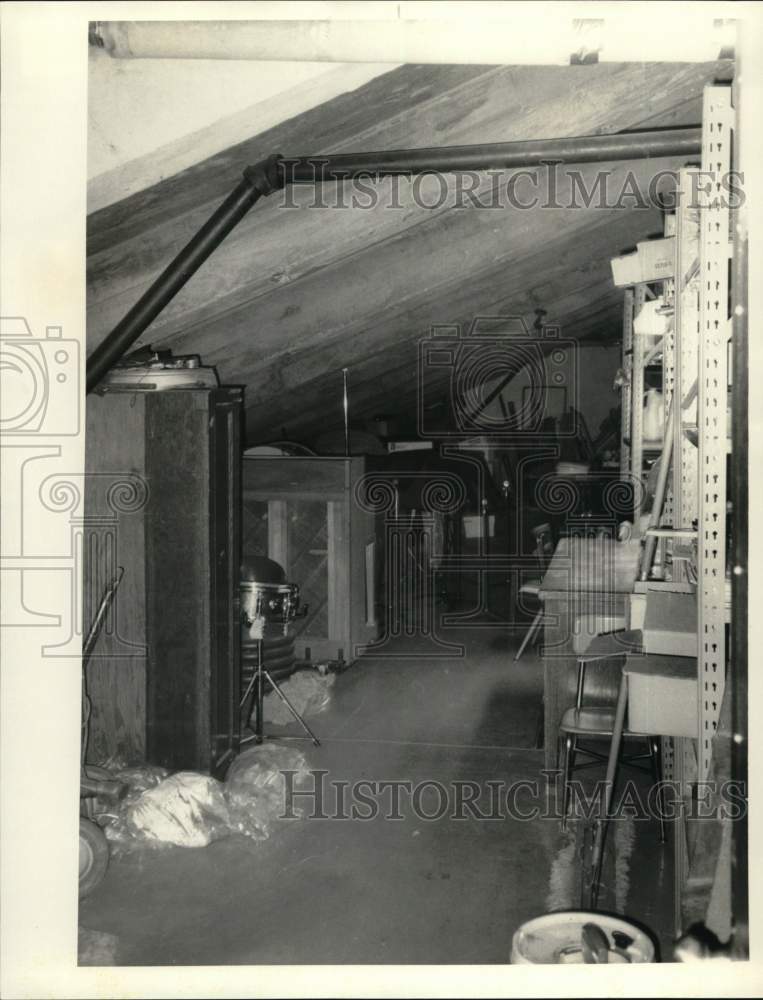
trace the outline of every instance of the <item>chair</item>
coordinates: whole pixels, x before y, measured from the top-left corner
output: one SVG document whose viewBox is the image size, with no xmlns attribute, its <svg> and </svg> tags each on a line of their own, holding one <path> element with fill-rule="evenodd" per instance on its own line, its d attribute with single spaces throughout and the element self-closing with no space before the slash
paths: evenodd
<svg viewBox="0 0 763 1000">
<path fill-rule="evenodd" d="M 544 523 L 531 530 L 535 540 L 535 554 L 537 559 L 539 571 L 539 577 L 528 580 L 522 585 L 519 591 L 519 597 L 531 597 L 538 601 L 543 578 L 554 550 L 550 523 Z M 514 658 L 515 663 L 520 659 L 529 642 L 536 638 L 542 624 L 543 614 L 542 606 L 536 614 Z"/>
<path fill-rule="evenodd" d="M 624 661 L 627 653 L 641 651 L 642 632 L 621 630 L 595 636 L 577 658 L 578 667 L 575 706 L 566 710 L 559 726 L 559 747 L 564 740 L 562 830 L 566 829 L 570 800 L 570 781 L 573 772 L 608 761 L 609 753 L 602 753 L 587 746 L 580 746 L 580 738 L 608 738 L 611 742 L 615 729 L 616 713 L 615 706 L 588 706 L 584 703 L 586 667 L 589 663 L 607 661 Z M 648 734 L 625 729 L 621 736 L 644 739 L 648 747 L 645 753 L 621 755 L 621 763 L 651 773 L 656 783 L 661 781 L 660 747 L 658 739 Z M 666 840 L 664 810 L 662 806 L 662 792 L 660 788 L 660 843 Z M 587 762 L 575 765 L 575 757 L 580 754 L 590 758 Z M 642 760 L 649 760 L 649 766 L 645 768 L 638 764 Z"/>
<path fill-rule="evenodd" d="M 660 654 L 648 654 L 644 656 L 627 657 L 621 675 L 606 771 L 604 808 L 597 822 L 594 834 L 591 869 L 592 873 L 589 904 L 591 909 L 596 908 L 602 872 L 604 845 L 608 826 L 614 786 L 622 740 L 629 733 L 625 726 L 625 719 L 630 705 L 634 717 L 647 733 L 698 739 L 700 734 L 698 713 L 696 709 L 698 678 L 697 657 L 679 657 Z M 675 700 L 692 706 L 695 710 L 675 711 Z M 664 813 L 664 799 L 660 794 L 659 805 L 661 820 Z M 665 823 L 661 823 L 663 835 Z M 676 684 L 683 693 L 677 691 Z"/>
</svg>

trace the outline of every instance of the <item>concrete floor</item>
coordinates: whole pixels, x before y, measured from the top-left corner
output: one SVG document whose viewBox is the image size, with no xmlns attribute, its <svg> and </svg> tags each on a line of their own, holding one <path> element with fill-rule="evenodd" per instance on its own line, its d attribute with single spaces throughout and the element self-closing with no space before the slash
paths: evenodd
<svg viewBox="0 0 763 1000">
<path fill-rule="evenodd" d="M 199 849 L 144 850 L 113 861 L 103 883 L 80 906 L 80 926 L 117 936 L 115 961 L 118 965 L 317 963 L 508 963 L 513 933 L 522 922 L 553 908 L 575 907 L 575 833 L 561 834 L 558 819 L 476 818 L 427 820 L 414 814 L 409 797 L 402 796 L 401 820 L 283 819 L 269 840 L 258 843 L 236 835 Z M 456 781 L 486 781 L 542 780 L 542 753 L 537 749 L 542 705 L 541 663 L 531 649 L 517 665 L 511 660 L 518 640 L 495 628 L 463 630 L 447 638 L 463 641 L 466 655 L 455 660 L 433 655 L 426 643 L 400 645 L 397 650 L 422 654 L 412 659 L 364 658 L 336 678 L 330 707 L 311 720 L 323 744 L 297 743 L 312 767 L 328 770 L 327 780 L 438 781 L 448 788 Z M 617 896 L 602 902 L 650 926 L 666 951 L 672 921 L 671 849 L 657 847 L 656 823 L 639 826 L 622 851 Z M 432 788 L 420 805 L 433 812 L 438 804 Z M 629 866 L 650 876 L 628 878 Z M 624 838 L 611 837 L 615 850 Z M 290 726 L 280 735 L 299 732 Z"/>
</svg>

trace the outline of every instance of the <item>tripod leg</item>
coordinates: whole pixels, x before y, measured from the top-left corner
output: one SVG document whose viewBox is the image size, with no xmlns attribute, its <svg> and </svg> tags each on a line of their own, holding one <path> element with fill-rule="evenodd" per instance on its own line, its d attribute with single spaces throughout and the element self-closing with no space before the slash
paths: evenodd
<svg viewBox="0 0 763 1000">
<path fill-rule="evenodd" d="M 259 744 L 263 742 L 264 734 L 264 672 L 262 658 L 262 639 L 257 639 L 257 704 L 255 734 L 255 742 Z"/>
<path fill-rule="evenodd" d="M 272 678 L 268 672 L 263 669 L 261 672 L 267 680 L 272 688 L 281 699 L 290 711 L 293 716 L 310 738 L 315 746 L 319 746 L 320 742 L 290 701 L 280 688 Z"/>
<path fill-rule="evenodd" d="M 241 698 L 239 707 L 243 709 L 251 693 L 256 681 L 256 673 L 254 673 L 249 683 L 246 690 Z"/>
</svg>

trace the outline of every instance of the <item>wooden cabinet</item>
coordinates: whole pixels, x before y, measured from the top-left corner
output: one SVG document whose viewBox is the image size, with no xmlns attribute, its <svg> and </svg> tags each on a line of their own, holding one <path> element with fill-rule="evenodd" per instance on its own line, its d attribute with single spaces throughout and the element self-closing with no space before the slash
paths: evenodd
<svg viewBox="0 0 763 1000">
<path fill-rule="evenodd" d="M 296 620 L 289 630 L 295 637 L 295 651 L 298 659 L 353 661 L 377 636 L 378 558 L 374 516 L 358 502 L 357 488 L 365 472 L 364 458 L 306 457 L 251 457 L 243 458 L 243 557 L 267 556 L 282 565 L 288 580 L 300 586 L 302 604 L 308 604 L 308 616 Z"/>
<path fill-rule="evenodd" d="M 89 759 L 94 762 L 115 754 L 132 761 L 143 760 L 170 768 L 222 773 L 239 746 L 238 702 L 240 682 L 239 607 L 240 527 L 240 437 L 243 391 L 236 387 L 136 393 L 118 392 L 88 397 L 84 621 L 89 622 L 106 581 L 120 565 L 126 570 L 110 620 L 87 672 L 92 711 Z M 140 499 L 114 509 L 115 501 L 132 490 Z"/>
</svg>

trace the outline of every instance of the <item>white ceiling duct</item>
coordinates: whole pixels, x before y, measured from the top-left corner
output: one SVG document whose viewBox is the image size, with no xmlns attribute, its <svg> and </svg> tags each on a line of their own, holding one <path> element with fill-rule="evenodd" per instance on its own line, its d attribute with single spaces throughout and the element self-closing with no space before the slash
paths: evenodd
<svg viewBox="0 0 763 1000">
<path fill-rule="evenodd" d="M 660 12 L 660 27 L 656 32 L 653 19 L 625 6 L 604 18 L 574 18 L 562 16 L 561 10 L 542 7 L 528 17 L 519 9 L 511 20 L 487 20 L 475 17 L 453 20 L 356 20 L 162 21 L 97 22 L 91 27 L 90 43 L 104 47 L 113 57 L 130 58 L 389 63 L 519 65 L 563 65 L 592 62 L 705 62 L 733 55 L 736 21 L 713 19 L 711 7 L 675 5 L 679 10 Z"/>
</svg>

